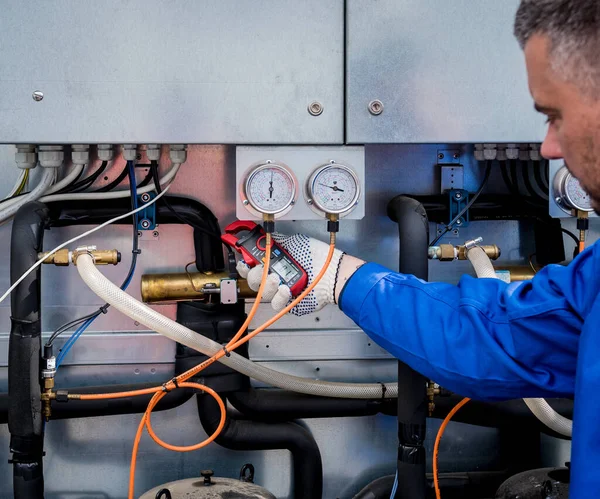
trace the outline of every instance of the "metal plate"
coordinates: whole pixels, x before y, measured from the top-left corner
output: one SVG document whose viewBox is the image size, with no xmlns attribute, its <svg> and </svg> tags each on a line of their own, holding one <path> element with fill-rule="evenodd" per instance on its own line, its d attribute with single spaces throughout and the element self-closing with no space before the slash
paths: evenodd
<svg viewBox="0 0 600 499">
<path fill-rule="evenodd" d="M 159 0 L 108 0 L 97 2 L 26 0 L 22 1 L 0 0 L 0 143 L 314 143 L 343 143 L 344 0 L 260 1 L 219 0 L 166 2 Z M 311 115 L 307 108 L 313 100 L 321 103 L 324 111 L 318 116 Z M 33 92 L 41 90 L 44 99 L 35 101 Z"/>
<path fill-rule="evenodd" d="M 544 119 L 533 111 L 533 104 L 528 92 L 523 56 L 513 35 L 513 21 L 519 0 L 452 0 L 381 0 L 377 1 L 347 0 L 347 143 L 538 142 L 543 137 Z M 376 98 L 384 104 L 384 111 L 379 115 L 371 115 L 368 104 Z"/>
<path fill-rule="evenodd" d="M 293 208 L 279 219 L 284 220 L 317 220 L 324 221 L 323 217 L 314 212 L 307 203 L 304 194 L 304 187 L 312 172 L 317 168 L 334 161 L 351 168 L 356 174 L 359 181 L 361 195 L 358 200 L 358 205 L 344 219 L 349 220 L 355 220 L 362 219 L 365 215 L 365 198 L 364 194 L 365 168 L 365 147 L 328 147 L 324 146 L 314 147 L 309 146 L 301 147 L 243 147 L 236 147 L 236 181 L 239 186 L 249 169 L 254 165 L 270 160 L 274 163 L 283 163 L 292 170 L 298 181 L 299 196 Z M 245 208 L 239 195 L 236 201 L 236 214 L 239 219 L 254 220 L 258 219 L 255 215 Z"/>
</svg>

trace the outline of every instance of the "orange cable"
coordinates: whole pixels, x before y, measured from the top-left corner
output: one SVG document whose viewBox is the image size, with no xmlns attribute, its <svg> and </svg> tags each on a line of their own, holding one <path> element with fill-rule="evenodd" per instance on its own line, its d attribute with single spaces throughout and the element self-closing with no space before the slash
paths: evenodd
<svg viewBox="0 0 600 499">
<path fill-rule="evenodd" d="M 433 453 L 433 476 L 436 499 L 441 499 L 441 493 L 439 488 L 438 465 L 438 458 L 439 448 L 442 436 L 448 424 L 453 416 L 467 403 L 472 399 L 469 398 L 464 398 L 453 408 L 443 421 L 436 436 Z"/>
</svg>

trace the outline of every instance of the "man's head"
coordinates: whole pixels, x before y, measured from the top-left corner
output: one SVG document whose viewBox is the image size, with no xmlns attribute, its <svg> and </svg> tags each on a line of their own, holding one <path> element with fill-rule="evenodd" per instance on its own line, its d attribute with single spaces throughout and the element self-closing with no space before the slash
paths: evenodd
<svg viewBox="0 0 600 499">
<path fill-rule="evenodd" d="M 564 159 L 570 170 L 594 200 L 595 209 L 600 212 L 600 0 L 522 0 L 515 20 L 515 34 L 525 53 L 530 89 L 537 109 L 548 117 L 548 130 L 541 153 L 548 159 Z"/>
</svg>

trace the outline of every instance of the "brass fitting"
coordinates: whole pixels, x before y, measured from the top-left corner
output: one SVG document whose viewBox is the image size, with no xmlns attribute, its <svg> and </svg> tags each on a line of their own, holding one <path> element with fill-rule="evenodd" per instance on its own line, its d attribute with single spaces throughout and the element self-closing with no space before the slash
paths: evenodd
<svg viewBox="0 0 600 499">
<path fill-rule="evenodd" d="M 496 268 L 496 272 L 509 272 L 510 282 L 517 282 L 531 280 L 535 275 L 531 267 L 527 266 L 509 266 L 505 267 Z"/>
<path fill-rule="evenodd" d="M 483 245 L 479 248 L 483 249 L 487 256 L 492 260 L 497 260 L 501 256 L 501 252 L 500 248 L 496 245 Z M 466 260 L 467 246 L 459 246 L 458 249 L 458 260 Z"/>
<path fill-rule="evenodd" d="M 54 377 L 47 377 L 49 378 L 44 378 L 43 383 L 42 403 L 42 407 L 43 417 L 49 422 L 51 415 L 51 401 L 54 397 L 53 389 L 54 387 Z"/>
<path fill-rule="evenodd" d="M 67 249 L 62 249 L 52 254 L 45 252 L 38 254 L 38 258 L 43 260 L 43 264 L 53 264 L 57 266 L 67 266 L 72 262 L 75 266 L 78 257 L 82 254 L 87 254 L 91 255 L 96 265 L 117 265 L 121 260 L 121 254 L 116 249 L 112 250 L 99 250 L 94 246 L 90 246 L 86 247 L 80 247 L 71 252 Z"/>
<path fill-rule="evenodd" d="M 435 409 L 435 405 L 434 398 L 435 396 L 440 394 L 441 390 L 438 384 L 430 380 L 427 383 L 427 390 L 426 390 L 429 401 L 428 405 L 429 417 L 432 416 Z"/>
<path fill-rule="evenodd" d="M 210 294 L 219 293 L 221 280 L 230 278 L 228 273 L 221 273 L 207 274 L 196 272 L 188 273 L 146 274 L 141 277 L 141 290 L 142 300 L 146 303 L 164 303 L 191 300 L 199 300 L 206 299 Z M 238 297 L 243 298 L 251 298 L 256 296 L 256 292 L 250 290 L 245 279 L 238 279 Z"/>
<path fill-rule="evenodd" d="M 429 259 L 443 261 L 466 260 L 467 258 L 466 254 L 468 249 L 466 246 L 454 246 L 450 244 L 442 244 L 438 246 L 429 247 L 428 254 Z M 499 247 L 495 245 L 483 245 L 480 246 L 491 260 L 496 260 L 501 256 L 501 251 Z"/>
</svg>

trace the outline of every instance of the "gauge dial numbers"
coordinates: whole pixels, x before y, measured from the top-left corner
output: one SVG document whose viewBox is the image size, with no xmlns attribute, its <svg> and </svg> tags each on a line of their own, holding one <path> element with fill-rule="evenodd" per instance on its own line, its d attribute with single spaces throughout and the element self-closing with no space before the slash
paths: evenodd
<svg viewBox="0 0 600 499">
<path fill-rule="evenodd" d="M 335 163 L 330 163 L 316 169 L 311 175 L 307 183 L 305 192 L 308 203 L 313 210 L 324 216 L 328 214 L 335 214 L 343 216 L 350 212 L 357 204 L 360 194 L 360 183 L 354 171 L 347 166 Z"/>
<path fill-rule="evenodd" d="M 295 203 L 297 196 L 297 180 L 292 171 L 285 165 L 266 162 L 252 167 L 247 174 L 241 188 L 241 196 L 244 206 L 255 215 L 260 216 L 267 214 L 281 216 L 289 212 Z"/>
</svg>

